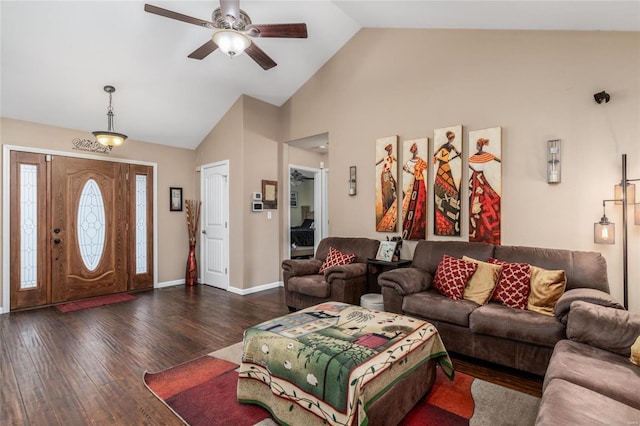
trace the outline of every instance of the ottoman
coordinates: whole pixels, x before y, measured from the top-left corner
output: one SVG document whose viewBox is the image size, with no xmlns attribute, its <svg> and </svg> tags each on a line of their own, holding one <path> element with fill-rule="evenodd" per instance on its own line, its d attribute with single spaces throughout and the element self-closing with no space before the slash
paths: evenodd
<svg viewBox="0 0 640 426">
<path fill-rule="evenodd" d="M 392 313 L 375 311 L 339 302 L 327 302 L 259 324 L 246 330 L 243 341 L 243 355 L 238 378 L 237 398 L 239 402 L 259 404 L 269 410 L 277 421 L 285 424 L 380 425 L 396 425 L 430 389 L 435 379 L 435 368 L 438 363 L 449 377 L 453 376 L 451 362 L 435 327 L 428 322 Z"/>
</svg>

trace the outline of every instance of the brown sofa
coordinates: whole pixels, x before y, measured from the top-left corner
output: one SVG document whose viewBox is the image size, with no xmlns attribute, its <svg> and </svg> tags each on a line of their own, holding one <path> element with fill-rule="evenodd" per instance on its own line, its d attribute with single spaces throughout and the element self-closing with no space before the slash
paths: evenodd
<svg viewBox="0 0 640 426">
<path fill-rule="evenodd" d="M 640 314 L 579 301 L 571 303 L 567 326 L 567 339 L 557 343 L 550 361 L 544 381 L 542 397 L 535 425 L 640 425 L 640 366 L 632 364 L 629 359 L 631 346 L 640 334 Z"/>
<path fill-rule="evenodd" d="M 375 258 L 380 241 L 367 238 L 347 237 L 327 237 L 320 241 L 314 257 L 310 259 L 289 259 L 282 262 L 283 276 L 286 303 L 290 310 L 298 310 L 327 301 L 338 301 L 358 305 L 363 294 L 367 292 L 366 286 L 367 258 Z M 350 264 L 330 267 L 322 274 L 318 273 L 328 253 L 330 246 L 343 252 L 357 254 L 354 262 Z"/>
<path fill-rule="evenodd" d="M 449 351 L 544 376 L 556 343 L 565 338 L 565 323 L 571 300 L 586 299 L 608 306 L 621 307 L 609 294 L 606 261 L 599 253 L 527 247 L 505 246 L 457 241 L 421 241 L 416 246 L 411 267 L 384 272 L 377 278 L 382 290 L 385 310 L 423 318 L 433 323 L 439 331 L 445 345 Z M 548 316 L 533 311 L 514 309 L 492 301 L 482 306 L 469 300 L 452 300 L 435 291 L 431 286 L 436 269 L 444 254 L 459 258 L 466 256 L 479 260 L 485 260 L 491 257 L 510 262 L 521 262 L 552 270 L 565 270 L 567 280 L 566 290 L 556 305 L 555 316 Z"/>
</svg>

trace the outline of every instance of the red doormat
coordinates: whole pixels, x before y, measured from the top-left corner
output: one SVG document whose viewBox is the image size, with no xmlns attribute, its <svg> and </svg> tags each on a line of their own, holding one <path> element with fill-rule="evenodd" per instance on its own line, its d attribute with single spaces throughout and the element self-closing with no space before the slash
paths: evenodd
<svg viewBox="0 0 640 426">
<path fill-rule="evenodd" d="M 127 293 L 120 293 L 118 294 L 108 295 L 100 297 L 61 304 L 55 306 L 59 311 L 66 313 L 100 306 L 128 301 L 136 299 L 136 297 Z"/>
<path fill-rule="evenodd" d="M 157 373 L 145 373 L 143 379 L 147 388 L 169 407 L 183 421 L 190 426 L 209 425 L 232 425 L 236 426 L 275 425 L 268 410 L 256 405 L 239 403 L 236 399 L 237 371 L 237 364 L 210 356 L 204 356 L 197 359 Z M 436 382 L 427 397 L 422 399 L 403 420 L 399 425 L 404 426 L 442 425 L 446 426 L 469 425 L 472 418 L 474 423 L 498 425 L 515 424 L 521 425 L 534 424 L 539 402 L 538 398 L 477 379 L 459 372 L 455 372 L 455 379 L 451 381 L 438 369 Z"/>
</svg>

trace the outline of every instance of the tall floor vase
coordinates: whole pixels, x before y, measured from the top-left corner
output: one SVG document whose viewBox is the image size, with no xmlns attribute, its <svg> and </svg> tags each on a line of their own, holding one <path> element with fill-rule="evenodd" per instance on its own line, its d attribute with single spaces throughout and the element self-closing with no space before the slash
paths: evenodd
<svg viewBox="0 0 640 426">
<path fill-rule="evenodd" d="M 198 284 L 198 273 L 196 257 L 195 250 L 195 243 L 190 243 L 189 248 L 189 253 L 186 265 L 185 286 L 194 286 Z"/>
</svg>

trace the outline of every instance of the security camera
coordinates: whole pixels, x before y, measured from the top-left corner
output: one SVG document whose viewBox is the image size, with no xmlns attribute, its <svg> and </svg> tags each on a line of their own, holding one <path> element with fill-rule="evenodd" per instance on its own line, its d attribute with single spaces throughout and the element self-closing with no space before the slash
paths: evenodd
<svg viewBox="0 0 640 426">
<path fill-rule="evenodd" d="M 610 100 L 610 95 L 608 94 L 604 91 L 594 94 L 594 98 L 596 102 L 596 103 L 600 104 L 604 101 L 606 103 L 608 103 Z"/>
</svg>

